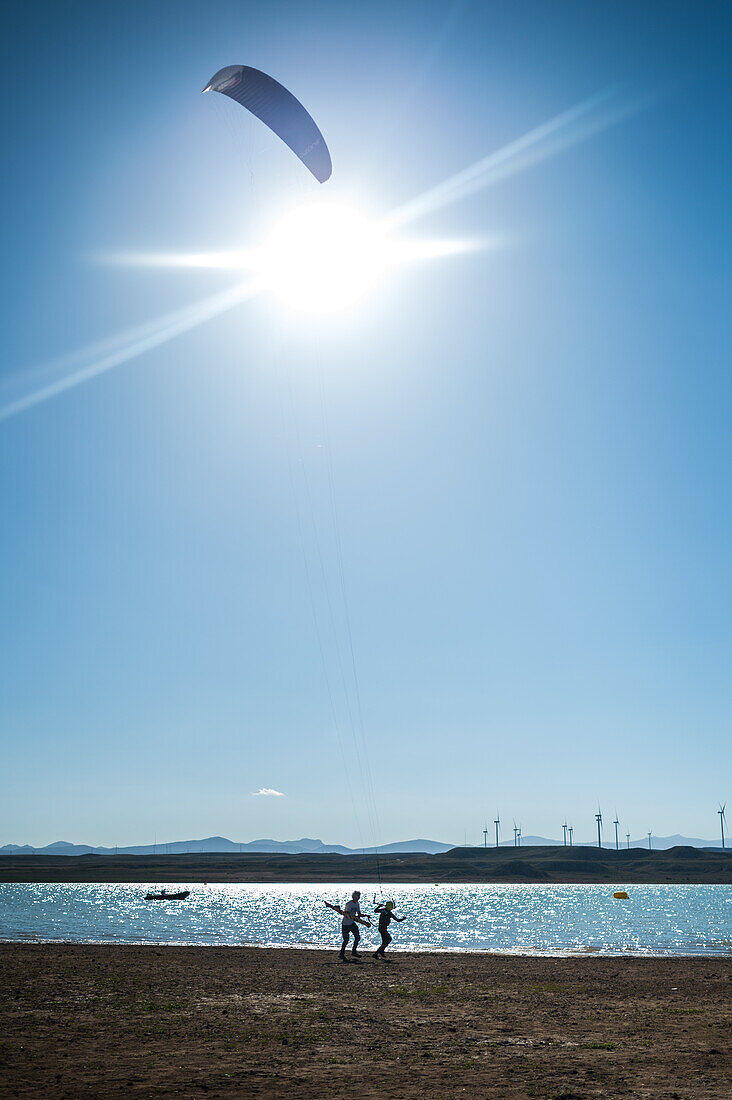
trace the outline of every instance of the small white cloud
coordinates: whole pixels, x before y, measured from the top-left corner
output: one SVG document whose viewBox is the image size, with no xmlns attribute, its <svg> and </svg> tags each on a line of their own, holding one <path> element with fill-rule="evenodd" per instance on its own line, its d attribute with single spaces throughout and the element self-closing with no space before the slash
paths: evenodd
<svg viewBox="0 0 732 1100">
<path fill-rule="evenodd" d="M 252 793 L 255 797 L 259 796 L 263 796 L 284 797 L 284 793 L 272 788 L 261 788 L 257 791 Z"/>
</svg>

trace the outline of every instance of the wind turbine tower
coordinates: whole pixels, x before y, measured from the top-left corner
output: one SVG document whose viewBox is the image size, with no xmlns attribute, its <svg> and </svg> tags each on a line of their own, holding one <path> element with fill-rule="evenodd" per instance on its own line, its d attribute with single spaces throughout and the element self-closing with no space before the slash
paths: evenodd
<svg viewBox="0 0 732 1100">
<path fill-rule="evenodd" d="M 519 846 L 519 839 L 518 841 L 520 830 L 516 824 L 514 819 L 513 832 L 514 830 L 514 846 L 517 847 Z"/>
<path fill-rule="evenodd" d="M 496 841 L 495 847 L 498 848 L 499 846 L 499 838 L 500 820 L 500 816 L 497 810 L 497 816 L 494 820 Z"/>
<path fill-rule="evenodd" d="M 518 831 L 518 845 L 520 848 L 521 844 L 522 828 L 519 824 Z"/>
<path fill-rule="evenodd" d="M 613 822 L 615 829 L 615 844 L 616 850 L 619 850 L 619 846 L 618 831 L 619 821 L 617 817 L 617 810 L 616 812 L 616 817 Z"/>
<path fill-rule="evenodd" d="M 629 849 L 630 847 L 630 839 L 631 835 L 630 832 L 626 833 L 627 848 Z"/>
<path fill-rule="evenodd" d="M 569 824 L 568 828 L 569 840 L 569 847 L 573 846 L 573 826 Z"/>
<path fill-rule="evenodd" d="M 487 828 L 487 824 L 486 824 L 483 831 L 484 839 L 484 849 L 487 849 L 487 835 L 488 831 Z"/>
<path fill-rule="evenodd" d="M 649 850 L 652 850 L 652 831 L 649 830 L 647 834 L 648 838 Z"/>
<path fill-rule="evenodd" d="M 563 840 L 563 845 L 567 847 L 567 834 L 568 826 L 565 818 L 565 821 L 562 826 L 564 835 Z"/>
<path fill-rule="evenodd" d="M 602 818 L 601 809 L 598 804 L 598 811 L 595 815 L 595 819 L 597 824 L 598 840 L 598 848 L 602 848 L 601 830 L 602 826 Z"/>
<path fill-rule="evenodd" d="M 725 816 L 726 802 L 725 804 L 720 805 L 720 809 L 717 811 L 720 817 L 721 837 L 722 849 L 725 850 Z"/>
</svg>

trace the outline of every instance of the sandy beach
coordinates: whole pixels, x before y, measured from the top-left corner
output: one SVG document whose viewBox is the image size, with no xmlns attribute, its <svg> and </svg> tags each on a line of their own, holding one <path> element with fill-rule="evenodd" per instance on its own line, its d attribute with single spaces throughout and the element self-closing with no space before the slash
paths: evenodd
<svg viewBox="0 0 732 1100">
<path fill-rule="evenodd" d="M 363 1097 L 534 1097 L 557 1098 L 613 1097 L 728 1098 L 732 1064 L 729 1036 L 732 969 L 727 958 L 545 958 L 484 955 L 395 954 L 388 965 L 366 956 L 359 962 L 339 963 L 334 952 L 280 949 L 1 944 L 0 951 L 3 996 L 0 1011 L 0 1092 L 3 1096 L 112 1097 L 182 1096 L 341 1097 L 352 1091 Z"/>
</svg>

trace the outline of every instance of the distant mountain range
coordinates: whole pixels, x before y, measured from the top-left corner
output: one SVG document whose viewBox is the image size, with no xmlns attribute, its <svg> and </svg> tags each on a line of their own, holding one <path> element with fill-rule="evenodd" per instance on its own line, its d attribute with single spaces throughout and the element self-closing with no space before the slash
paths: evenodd
<svg viewBox="0 0 732 1100">
<path fill-rule="evenodd" d="M 280 841 L 265 839 L 239 843 L 218 836 L 204 839 L 145 845 L 109 847 L 95 846 L 58 841 L 42 847 L 8 844 L 0 847 L 0 856 L 37 854 L 71 856 L 92 855 L 167 855 L 201 853 L 257 853 L 362 855 L 375 849 L 353 849 L 340 845 L 328 845 L 317 839 L 304 838 L 292 841 Z M 381 854 L 415 853 L 440 854 L 461 846 L 424 839 L 416 839 L 383 845 L 376 849 Z M 678 846 L 688 846 L 698 848 L 719 848 L 719 842 L 674 835 L 651 838 L 654 850 L 663 850 Z M 561 846 L 562 842 L 538 836 L 521 836 L 522 846 Z M 638 840 L 631 840 L 631 847 L 648 847 L 648 840 L 646 836 Z M 513 847 L 513 839 L 501 842 L 501 847 Z M 604 843 L 603 848 L 614 849 L 614 843 Z M 578 847 L 595 846 L 587 843 L 577 843 Z"/>
<path fill-rule="evenodd" d="M 110 847 L 94 846 L 58 841 L 43 847 L 34 848 L 28 845 L 19 846 L 11 844 L 0 847 L 0 855 L 29 854 L 61 855 L 78 856 L 87 854 L 104 855 L 167 855 L 201 853 L 256 853 L 360 855 L 375 849 L 354 849 L 339 845 L 326 845 L 321 840 L 307 838 L 291 841 L 280 841 L 265 839 L 238 843 L 219 836 L 202 839 L 143 845 Z M 417 839 L 380 846 L 377 851 L 384 854 L 413 853 L 439 854 L 449 850 L 455 846 L 425 839 Z"/>
</svg>

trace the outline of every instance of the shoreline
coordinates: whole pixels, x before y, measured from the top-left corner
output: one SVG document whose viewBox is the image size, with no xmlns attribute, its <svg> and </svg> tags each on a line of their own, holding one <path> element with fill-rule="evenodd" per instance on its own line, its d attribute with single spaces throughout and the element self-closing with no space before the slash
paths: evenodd
<svg viewBox="0 0 732 1100">
<path fill-rule="evenodd" d="M 498 949 L 482 948 L 459 948 L 403 947 L 395 944 L 388 949 L 392 956 L 411 956 L 486 957 L 504 959 L 518 958 L 556 960 L 570 959 L 651 960 L 732 960 L 732 945 L 723 951 L 692 952 L 676 951 L 656 952 L 649 950 L 634 950 L 612 951 L 587 947 L 542 952 L 507 948 Z M 208 951 L 217 949 L 238 950 L 330 953 L 339 950 L 335 938 L 332 944 L 298 943 L 284 944 L 223 941 L 204 943 L 191 941 L 149 940 L 132 941 L 108 939 L 103 940 L 29 939 L 5 939 L 0 937 L 0 947 L 29 946 L 58 947 L 187 949 Z M 363 953 L 367 956 L 372 952 L 366 946 Z"/>
<path fill-rule="evenodd" d="M 0 883 L 71 882 L 245 883 L 266 885 L 276 883 L 339 884 L 379 880 L 384 884 L 563 884 L 732 885 L 732 851 L 681 847 L 658 851 L 635 848 L 614 850 L 593 848 L 536 846 L 520 848 L 458 848 L 439 854 L 408 853 L 379 856 L 377 871 L 374 857 L 368 855 L 204 854 L 142 856 L 89 854 L 80 856 L 18 855 L 0 857 Z"/>
<path fill-rule="evenodd" d="M 7 995 L 0 1003 L 0 1094 L 22 1097 L 191 1097 L 340 1098 L 354 1092 L 366 1100 L 429 1100 L 461 1095 L 502 1100 L 611 1096 L 682 1097 L 686 1100 L 717 1100 L 727 1096 L 732 1063 L 728 1040 L 730 975 L 729 960 L 709 957 L 539 957 L 486 953 L 397 953 L 389 964 L 368 958 L 343 966 L 335 951 L 240 947 L 211 947 L 15 944 L 0 944 L 0 972 Z"/>
</svg>

